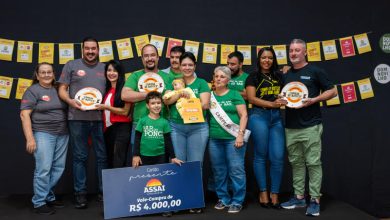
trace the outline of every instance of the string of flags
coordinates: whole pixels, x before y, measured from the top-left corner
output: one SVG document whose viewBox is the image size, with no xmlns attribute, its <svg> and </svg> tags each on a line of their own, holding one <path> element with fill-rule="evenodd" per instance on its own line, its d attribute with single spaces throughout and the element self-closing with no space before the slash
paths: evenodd
<svg viewBox="0 0 390 220">
<path fill-rule="evenodd" d="M 339 85 L 335 85 L 336 89 L 339 86 L 341 90 L 341 94 L 339 94 L 335 97 L 325 102 L 327 106 L 339 105 L 341 104 L 340 95 L 344 104 L 350 103 L 358 101 L 358 95 L 357 91 L 359 91 L 360 99 L 363 100 L 374 97 L 374 94 L 371 83 L 370 78 L 366 78 L 360 80 L 341 84 Z M 13 85 L 14 78 L 10 77 L 0 76 L 0 98 L 9 99 Z M 15 94 L 15 99 L 21 99 L 24 93 L 27 89 L 32 83 L 32 79 L 18 78 L 14 79 L 18 80 Z M 356 89 L 355 84 L 357 85 L 358 89 Z"/>
<path fill-rule="evenodd" d="M 268 46 L 272 46 L 275 51 L 278 64 L 287 64 L 287 45 L 235 45 L 210 43 L 179 39 L 149 34 L 145 34 L 138 36 L 125 38 L 121 39 L 104 41 L 99 42 L 100 49 L 99 52 L 101 62 L 106 62 L 114 58 L 114 54 L 116 51 L 119 60 L 130 59 L 136 56 L 141 56 L 141 48 L 145 45 L 150 43 L 156 46 L 160 55 L 163 56 L 163 51 L 166 47 L 165 57 L 169 58 L 169 52 L 172 47 L 177 46 L 184 46 L 186 51 L 193 52 L 195 56 L 198 60 L 200 53 L 202 56 L 200 62 L 208 64 L 226 64 L 228 54 L 236 50 L 241 51 L 244 56 L 244 65 L 252 65 L 252 50 L 256 49 L 256 54 L 263 47 Z M 37 59 L 33 56 L 34 44 L 38 44 L 38 63 L 45 62 L 54 63 L 55 53 L 58 53 L 58 64 L 64 64 L 70 60 L 74 60 L 75 50 L 74 46 L 81 43 L 48 43 L 20 41 L 0 38 L 0 60 L 9 61 L 13 61 L 14 53 L 14 49 L 16 46 L 16 62 L 23 63 L 31 63 Z M 349 57 L 372 51 L 368 36 L 370 32 L 330 40 L 310 42 L 307 43 L 307 56 L 309 62 L 338 59 L 340 53 L 343 58 Z M 136 55 L 133 53 L 133 44 L 135 49 Z M 116 47 L 112 46 L 114 41 Z M 199 51 L 202 47 L 203 51 Z"/>
</svg>

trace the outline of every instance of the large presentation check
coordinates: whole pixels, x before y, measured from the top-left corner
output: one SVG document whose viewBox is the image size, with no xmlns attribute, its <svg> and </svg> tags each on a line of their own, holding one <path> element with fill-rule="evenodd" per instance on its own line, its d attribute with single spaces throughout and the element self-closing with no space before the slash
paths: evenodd
<svg viewBox="0 0 390 220">
<path fill-rule="evenodd" d="M 187 162 L 179 166 L 175 164 L 164 164 L 145 166 L 141 166 L 135 169 L 131 167 L 126 168 L 106 169 L 102 171 L 103 181 L 104 209 L 104 218 L 107 219 L 130 216 L 135 216 L 169 211 L 173 211 L 205 207 L 200 162 Z"/>
</svg>

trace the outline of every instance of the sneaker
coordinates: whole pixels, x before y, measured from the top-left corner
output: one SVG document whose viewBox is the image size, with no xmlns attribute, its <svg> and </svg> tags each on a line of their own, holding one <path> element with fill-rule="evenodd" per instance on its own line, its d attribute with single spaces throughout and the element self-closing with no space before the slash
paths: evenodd
<svg viewBox="0 0 390 220">
<path fill-rule="evenodd" d="M 319 216 L 320 214 L 320 204 L 316 202 L 316 200 L 315 199 L 311 199 L 310 202 L 309 206 L 307 207 L 306 214 L 308 216 Z"/>
<path fill-rule="evenodd" d="M 241 211 L 242 207 L 241 205 L 233 204 L 235 205 L 230 205 L 229 210 L 228 208 L 228 213 L 234 213 L 232 214 L 239 213 Z"/>
<path fill-rule="evenodd" d="M 75 196 L 75 208 L 80 209 L 88 208 L 87 207 L 87 201 L 86 194 L 82 193 L 76 193 Z"/>
<path fill-rule="evenodd" d="M 54 209 L 50 207 L 45 204 L 44 205 L 34 208 L 34 212 L 38 214 L 45 215 L 51 215 L 55 213 L 55 209 Z"/>
<path fill-rule="evenodd" d="M 299 199 L 294 196 L 295 197 L 292 197 L 289 201 L 282 203 L 281 202 L 281 207 L 285 209 L 293 209 L 297 208 L 306 207 L 306 203 L 305 198 L 301 199 Z"/>
<path fill-rule="evenodd" d="M 192 213 L 197 214 L 202 213 L 202 209 L 198 208 L 196 209 L 190 209 L 189 212 Z"/>
<path fill-rule="evenodd" d="M 229 206 L 224 204 L 222 201 L 223 200 L 218 200 L 218 201 L 214 207 L 214 208 L 218 210 L 222 210 L 226 208 L 226 207 L 230 207 Z"/>
<path fill-rule="evenodd" d="M 65 206 L 63 202 L 62 201 L 54 200 L 52 201 L 48 201 L 46 202 L 47 206 L 55 208 L 64 208 Z"/>
<path fill-rule="evenodd" d="M 161 214 L 163 215 L 161 216 L 166 217 L 170 217 L 174 214 L 171 212 L 165 212 Z"/>
</svg>

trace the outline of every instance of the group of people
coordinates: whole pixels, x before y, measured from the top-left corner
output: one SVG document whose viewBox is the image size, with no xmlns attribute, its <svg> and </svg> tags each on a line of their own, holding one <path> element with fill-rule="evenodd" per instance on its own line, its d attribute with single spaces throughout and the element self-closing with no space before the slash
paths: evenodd
<svg viewBox="0 0 390 220">
<path fill-rule="evenodd" d="M 52 64 L 44 63 L 38 65 L 33 75 L 34 83 L 24 94 L 21 105 L 21 118 L 26 141 L 26 150 L 35 157 L 33 206 L 36 212 L 42 214 L 53 214 L 56 208 L 63 207 L 63 203 L 55 198 L 53 189 L 64 171 L 68 141 L 72 149 L 73 163 L 73 179 L 76 208 L 87 208 L 86 166 L 90 144 L 95 151 L 99 191 L 97 199 L 102 200 L 102 169 L 128 166 L 128 154 L 133 167 L 170 162 L 178 164 L 189 161 L 203 161 L 207 145 L 213 174 L 214 186 L 218 199 L 214 208 L 232 213 L 240 213 L 246 194 L 246 176 L 244 164 L 248 138 L 252 138 L 254 150 L 254 172 L 259 190 L 259 203 L 263 208 L 288 209 L 307 206 L 306 215 L 318 216 L 320 212 L 320 191 L 322 179 L 321 152 L 322 121 L 319 102 L 330 99 L 337 94 L 335 89 L 324 70 L 306 62 L 306 43 L 299 39 L 294 39 L 289 46 L 289 57 L 293 67 L 283 72 L 279 71 L 275 53 L 271 46 L 260 49 L 257 58 L 257 70 L 250 74 L 245 73 L 242 68 L 244 58 L 241 52 L 236 51 L 227 56 L 227 66 L 219 66 L 214 69 L 211 89 L 206 81 L 195 73 L 196 57 L 179 45 L 170 50 L 170 68 L 163 71 L 158 69 L 159 54 L 157 48 L 151 44 L 145 45 L 140 52 L 144 69 L 132 73 L 126 81 L 120 62 L 112 60 L 105 64 L 100 63 L 98 57 L 99 47 L 96 39 L 89 37 L 83 40 L 82 48 L 83 58 L 70 61 L 64 66 L 57 85 Z M 303 100 L 303 105 L 296 108 L 286 107 L 285 126 L 279 109 L 289 103 L 280 94 L 281 88 L 288 83 L 295 81 L 302 82 L 309 90 L 309 98 Z M 283 172 L 285 148 L 292 166 L 294 195 L 288 202 L 280 203 L 278 196 Z M 192 97 L 199 99 L 205 122 L 184 123 L 178 102 Z M 94 110 L 85 110 L 75 96 L 77 92 L 86 87 L 91 87 L 100 91 L 104 96 L 102 104 L 97 104 Z M 158 82 L 152 92 L 142 85 L 142 81 L 151 77 Z M 306 204 L 305 191 L 306 168 L 308 170 L 310 203 Z M 163 97 L 163 95 L 174 90 L 177 82 L 175 78 L 185 83 L 185 88 Z M 267 164 L 269 160 L 270 166 L 270 181 L 267 180 Z M 200 213 L 202 209 L 190 209 L 191 213 Z M 163 213 L 167 217 L 173 213 Z"/>
</svg>

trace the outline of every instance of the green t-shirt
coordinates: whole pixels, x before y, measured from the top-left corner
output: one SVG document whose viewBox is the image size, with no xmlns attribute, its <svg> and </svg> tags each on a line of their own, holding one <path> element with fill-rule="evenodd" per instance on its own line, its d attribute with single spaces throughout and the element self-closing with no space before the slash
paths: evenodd
<svg viewBox="0 0 390 220">
<path fill-rule="evenodd" d="M 228 86 L 229 89 L 234 89 L 240 92 L 244 90 L 245 88 L 245 84 L 247 77 L 248 79 L 249 74 L 248 74 L 244 72 L 239 76 L 230 79 Z"/>
<path fill-rule="evenodd" d="M 134 105 L 133 118 L 133 122 L 137 123 L 139 120 L 141 118 L 149 113 L 146 104 L 145 100 L 137 102 Z M 138 86 L 138 82 L 140 78 L 145 72 L 144 70 L 140 70 L 131 74 L 126 81 L 125 85 L 124 86 L 132 89 L 137 92 L 139 91 Z M 165 85 L 163 93 L 164 94 L 166 90 L 173 90 L 172 85 L 173 78 L 164 72 L 158 70 L 158 74 L 162 77 Z M 166 111 L 165 106 L 164 104 L 162 108 L 161 115 L 166 118 L 167 118 L 167 109 Z"/>
<path fill-rule="evenodd" d="M 145 156 L 157 156 L 165 154 L 164 134 L 171 132 L 169 124 L 167 120 L 161 117 L 157 119 L 151 119 L 148 115 L 143 117 L 139 120 L 137 125 L 136 130 L 142 133 L 140 144 L 140 155 Z"/>
<path fill-rule="evenodd" d="M 172 71 L 172 70 L 171 68 L 168 74 L 170 76 L 175 79 L 180 78 L 184 77 L 183 76 L 183 74 L 181 73 L 176 73 Z"/>
<path fill-rule="evenodd" d="M 226 113 L 229 117 L 234 123 L 239 125 L 240 120 L 236 107 L 236 105 L 245 105 L 245 101 L 244 100 L 238 91 L 231 89 L 226 94 L 222 96 L 217 96 L 215 93 L 214 95 L 217 101 L 221 107 Z M 210 112 L 210 128 L 209 130 L 210 138 L 221 139 L 234 139 L 236 138 L 224 130 L 221 126 L 216 120 Z"/>
<path fill-rule="evenodd" d="M 197 77 L 191 84 L 187 85 L 186 86 L 186 87 L 191 88 L 197 98 L 200 98 L 200 94 L 206 92 L 210 92 L 210 89 L 207 82 L 203 79 Z M 183 120 L 178 112 L 176 107 L 176 103 L 173 103 L 169 108 L 170 111 L 170 115 L 169 119 L 176 123 L 180 124 L 184 124 Z M 206 116 L 206 112 L 204 110 L 203 113 L 204 117 Z"/>
</svg>

